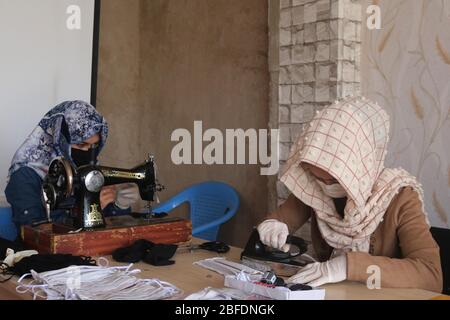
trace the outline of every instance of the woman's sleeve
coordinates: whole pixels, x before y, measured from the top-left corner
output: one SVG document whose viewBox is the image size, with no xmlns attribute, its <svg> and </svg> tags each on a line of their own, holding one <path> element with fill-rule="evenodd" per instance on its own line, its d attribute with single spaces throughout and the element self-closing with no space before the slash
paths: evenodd
<svg viewBox="0 0 450 320">
<path fill-rule="evenodd" d="M 13 221 L 18 228 L 23 225 L 28 225 L 40 221 L 46 220 L 47 215 L 41 199 L 42 191 L 42 180 L 38 174 L 32 169 L 28 167 L 22 167 L 11 175 L 10 180 L 5 190 L 6 197 L 11 206 L 13 214 Z M 55 222 L 63 222 L 67 216 L 65 210 L 53 210 L 51 213 L 51 219 Z"/>
<path fill-rule="evenodd" d="M 311 216 L 311 212 L 309 208 L 296 197 L 292 193 L 288 198 L 279 208 L 268 215 L 264 220 L 271 219 L 275 219 L 280 221 L 286 223 L 290 231 L 294 232 L 302 226 L 308 221 Z"/>
<path fill-rule="evenodd" d="M 18 226 L 29 224 L 35 221 L 44 219 L 46 215 L 44 208 L 42 204 L 41 195 L 42 180 L 33 169 L 26 167 L 22 167 L 11 175 L 9 182 L 5 190 L 7 200 L 11 205 L 13 213 L 13 221 Z"/>
<path fill-rule="evenodd" d="M 366 273 L 369 266 L 379 266 L 381 273 L 381 286 L 395 288 L 416 288 L 423 289 L 435 292 L 441 292 L 443 283 L 439 249 L 431 234 L 429 225 L 426 223 L 425 216 L 422 210 L 422 205 L 416 192 L 410 188 L 404 188 L 398 196 L 399 205 L 397 235 L 401 252 L 403 258 L 399 259 L 379 256 L 372 256 L 368 253 L 354 252 L 347 253 L 347 278 L 351 281 L 355 281 L 366 282 L 370 274 Z"/>
</svg>

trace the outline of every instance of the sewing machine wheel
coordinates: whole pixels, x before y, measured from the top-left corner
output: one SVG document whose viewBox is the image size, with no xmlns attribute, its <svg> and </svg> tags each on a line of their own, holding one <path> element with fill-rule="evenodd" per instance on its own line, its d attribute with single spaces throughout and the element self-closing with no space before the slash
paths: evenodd
<svg viewBox="0 0 450 320">
<path fill-rule="evenodd" d="M 50 163 L 49 170 L 43 185 L 43 189 L 47 196 L 48 200 L 53 204 L 55 204 L 58 198 L 63 198 L 68 197 L 72 194 L 73 182 L 74 176 L 72 167 L 69 161 L 61 157 L 56 158 Z"/>
</svg>

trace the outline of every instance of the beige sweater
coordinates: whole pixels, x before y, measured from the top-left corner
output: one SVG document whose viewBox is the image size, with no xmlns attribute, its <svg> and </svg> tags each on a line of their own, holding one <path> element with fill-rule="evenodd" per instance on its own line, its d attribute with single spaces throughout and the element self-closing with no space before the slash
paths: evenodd
<svg viewBox="0 0 450 320">
<path fill-rule="evenodd" d="M 439 249 L 431 234 L 423 213 L 421 203 L 416 192 L 411 188 L 403 188 L 393 200 L 387 210 L 383 221 L 371 237 L 370 253 L 354 252 L 347 253 L 347 280 L 352 281 L 366 282 L 371 274 L 367 274 L 367 268 L 372 265 L 380 266 L 381 273 L 381 286 L 395 288 L 418 288 L 440 293 L 443 285 Z M 318 228 L 312 209 L 304 204 L 292 194 L 285 203 L 267 217 L 267 219 L 276 219 L 287 224 L 291 232 L 294 232 L 311 218 L 311 236 L 314 248 L 320 261 L 325 261 L 329 259 L 332 249 L 323 239 Z"/>
</svg>

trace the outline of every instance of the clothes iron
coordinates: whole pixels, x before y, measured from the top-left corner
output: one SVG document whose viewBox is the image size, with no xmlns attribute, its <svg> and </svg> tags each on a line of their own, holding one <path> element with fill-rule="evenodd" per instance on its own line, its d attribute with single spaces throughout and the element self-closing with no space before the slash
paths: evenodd
<svg viewBox="0 0 450 320">
<path fill-rule="evenodd" d="M 241 260 L 244 265 L 263 272 L 271 271 L 280 276 L 289 277 L 297 273 L 299 269 L 312 262 L 311 259 L 302 256 L 307 250 L 307 244 L 305 240 L 301 238 L 289 235 L 286 242 L 291 245 L 290 251 L 286 253 L 269 247 L 263 244 L 258 233 L 257 229 L 254 229 L 241 255 Z"/>
</svg>

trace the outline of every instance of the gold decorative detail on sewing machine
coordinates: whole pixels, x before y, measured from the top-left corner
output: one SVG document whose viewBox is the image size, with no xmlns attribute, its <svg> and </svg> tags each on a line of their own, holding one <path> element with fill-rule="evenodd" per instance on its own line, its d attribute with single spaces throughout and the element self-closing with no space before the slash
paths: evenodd
<svg viewBox="0 0 450 320">
<path fill-rule="evenodd" d="M 90 205 L 90 210 L 86 219 L 85 222 L 86 227 L 95 227 L 104 224 L 102 215 L 98 210 L 98 206 L 97 204 L 94 204 Z"/>
<path fill-rule="evenodd" d="M 145 174 L 141 173 L 137 173 L 121 171 L 113 170 L 102 170 L 102 172 L 105 177 L 111 178 L 113 177 L 120 178 L 139 179 L 137 180 L 143 179 L 145 178 Z"/>
</svg>

